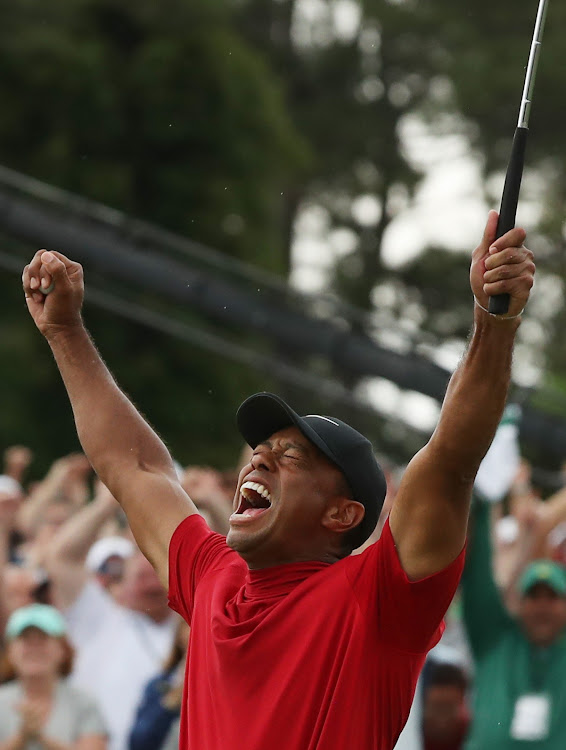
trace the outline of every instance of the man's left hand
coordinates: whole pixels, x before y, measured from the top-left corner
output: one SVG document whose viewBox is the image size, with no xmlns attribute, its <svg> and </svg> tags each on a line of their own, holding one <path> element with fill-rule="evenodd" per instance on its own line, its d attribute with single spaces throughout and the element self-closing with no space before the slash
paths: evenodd
<svg viewBox="0 0 566 750">
<path fill-rule="evenodd" d="M 534 282 L 535 266 L 532 252 L 523 245 L 526 235 L 522 228 L 514 228 L 496 240 L 498 212 L 490 211 L 482 242 L 473 253 L 470 274 L 470 280 L 472 291 L 479 305 L 487 309 L 490 297 L 501 294 L 510 294 L 509 311 L 501 318 L 518 316 L 526 306 Z"/>
</svg>

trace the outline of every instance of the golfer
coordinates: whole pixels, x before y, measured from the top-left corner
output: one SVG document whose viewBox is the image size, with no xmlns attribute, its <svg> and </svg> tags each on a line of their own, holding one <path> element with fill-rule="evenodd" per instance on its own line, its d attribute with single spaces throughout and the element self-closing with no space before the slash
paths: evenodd
<svg viewBox="0 0 566 750">
<path fill-rule="evenodd" d="M 24 270 L 23 283 L 29 312 L 51 348 L 71 400 L 80 441 L 96 472 L 124 508 L 137 542 L 168 588 L 170 603 L 192 626 L 182 711 L 180 747 L 184 750 L 391 750 L 407 718 L 417 678 L 426 654 L 441 636 L 442 618 L 460 580 L 471 490 L 476 472 L 500 420 L 508 388 L 514 338 L 533 282 L 534 266 L 531 252 L 523 246 L 525 231 L 516 228 L 495 241 L 497 214 L 491 211 L 482 242 L 472 255 L 471 286 L 475 298 L 474 327 L 466 354 L 450 383 L 436 430 L 427 445 L 410 461 L 380 540 L 360 555 L 348 556 L 373 531 L 385 493 L 385 482 L 368 440 L 339 420 L 323 415 L 300 416 L 276 395 L 257 394 L 244 401 L 238 412 L 239 428 L 254 454 L 240 474 L 227 539 L 210 531 L 179 483 L 168 450 L 115 383 L 82 324 L 83 279 L 81 266 L 57 252 L 39 251 Z M 498 318 L 487 313 L 488 296 L 501 293 L 510 294 L 509 313 Z"/>
</svg>

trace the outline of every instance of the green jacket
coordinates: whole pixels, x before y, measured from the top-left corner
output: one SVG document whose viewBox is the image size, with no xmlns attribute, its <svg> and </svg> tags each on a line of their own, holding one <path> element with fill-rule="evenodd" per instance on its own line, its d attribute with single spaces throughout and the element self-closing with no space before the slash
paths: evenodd
<svg viewBox="0 0 566 750">
<path fill-rule="evenodd" d="M 475 664 L 473 712 L 472 724 L 465 750 L 566 750 L 566 636 L 547 649 L 531 646 L 518 623 L 507 613 L 493 577 L 490 532 L 490 505 L 476 501 L 472 512 L 474 521 L 462 583 L 463 616 Z M 518 699 L 526 695 L 546 696 L 550 704 L 547 736 L 543 739 L 516 739 L 510 735 Z"/>
</svg>

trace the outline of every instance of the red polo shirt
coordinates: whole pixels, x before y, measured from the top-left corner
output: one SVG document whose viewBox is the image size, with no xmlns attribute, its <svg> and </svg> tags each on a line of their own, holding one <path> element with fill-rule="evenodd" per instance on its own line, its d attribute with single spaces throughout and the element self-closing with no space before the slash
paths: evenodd
<svg viewBox="0 0 566 750">
<path fill-rule="evenodd" d="M 362 553 L 331 564 L 316 562 L 287 564 L 250 572 L 241 557 L 225 545 L 225 538 L 210 531 L 201 517 L 194 514 L 183 521 L 173 534 L 169 552 L 169 604 L 192 625 L 181 724 L 180 750 L 391 750 L 405 723 L 424 656 L 441 636 L 443 616 L 455 592 L 463 568 L 463 553 L 445 570 L 422 581 L 410 583 L 400 564 L 388 522 L 379 541 Z"/>
</svg>

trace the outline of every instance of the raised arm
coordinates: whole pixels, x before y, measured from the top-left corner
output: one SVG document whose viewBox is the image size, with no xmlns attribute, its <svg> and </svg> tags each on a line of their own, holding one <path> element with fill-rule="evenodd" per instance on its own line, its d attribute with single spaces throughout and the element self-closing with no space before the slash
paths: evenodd
<svg viewBox="0 0 566 750">
<path fill-rule="evenodd" d="M 84 293 L 82 267 L 59 253 L 39 251 L 24 270 L 23 283 L 28 309 L 35 323 L 50 345 L 70 399 L 81 444 L 95 471 L 124 509 L 137 542 L 158 573 L 163 583 L 167 585 L 168 547 L 173 531 L 184 518 L 198 511 L 179 484 L 171 458 L 164 444 L 119 388 L 101 358 L 83 324 L 80 313 Z M 40 292 L 40 288 L 47 290 L 52 284 L 54 289 L 47 295 Z"/>
<path fill-rule="evenodd" d="M 462 600 L 464 625 L 475 661 L 481 659 L 513 625 L 513 621 L 505 606 L 503 598 L 499 591 L 494 577 L 489 504 L 477 499 L 472 513 L 473 521 L 467 550 L 465 570 L 462 579 Z"/>
<path fill-rule="evenodd" d="M 102 528 L 115 514 L 118 506 L 115 500 L 104 485 L 101 485 L 93 501 L 76 512 L 59 528 L 51 541 L 46 558 L 46 569 L 52 584 L 55 603 L 59 608 L 65 610 L 71 606 L 80 594 L 89 577 L 89 573 L 85 565 L 88 551 L 98 538 Z"/>
<path fill-rule="evenodd" d="M 45 477 L 33 490 L 22 506 L 19 513 L 19 527 L 26 535 L 33 536 L 46 508 L 61 496 L 76 506 L 84 504 L 86 497 L 78 497 L 77 489 L 82 490 L 81 495 L 86 489 L 86 475 L 91 469 L 85 457 L 81 454 L 72 454 L 56 460 Z"/>
<path fill-rule="evenodd" d="M 528 299 L 534 276 L 532 253 L 522 246 L 525 236 L 523 229 L 513 229 L 496 241 L 497 212 L 490 213 L 482 241 L 473 253 L 470 276 L 472 291 L 477 301 L 474 307 L 474 325 L 467 352 L 449 384 L 436 430 L 428 443 L 413 459 L 406 470 L 391 512 L 390 524 L 402 565 L 409 577 L 416 580 L 438 572 L 452 562 L 462 550 L 465 542 L 472 487 L 477 470 L 493 438 L 504 408 L 510 380 L 513 344 L 520 321 L 520 314 Z M 488 297 L 500 293 L 509 293 L 511 298 L 509 313 L 505 316 L 492 316 L 481 308 L 488 308 Z"/>
</svg>

